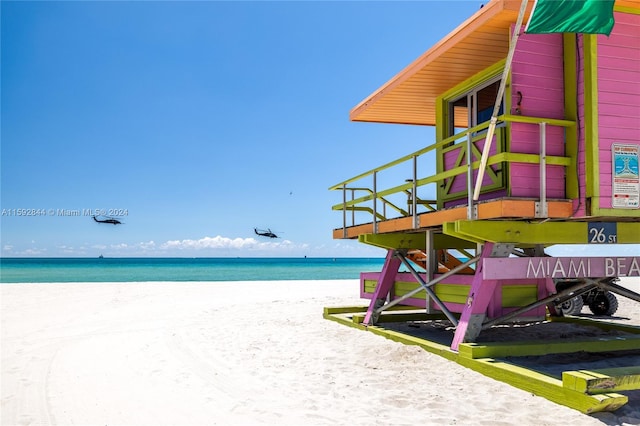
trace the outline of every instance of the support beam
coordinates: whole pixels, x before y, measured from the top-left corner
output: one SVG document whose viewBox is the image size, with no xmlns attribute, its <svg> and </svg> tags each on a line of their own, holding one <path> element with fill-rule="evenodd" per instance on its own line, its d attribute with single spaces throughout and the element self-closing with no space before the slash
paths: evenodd
<svg viewBox="0 0 640 426">
<path fill-rule="evenodd" d="M 601 222 L 555 222 L 551 221 L 541 222 L 505 221 L 477 220 L 478 221 L 458 220 L 443 227 L 443 232 L 454 237 L 476 241 L 506 242 L 517 244 L 531 245 L 542 244 L 546 245 L 563 244 L 588 244 L 592 243 L 629 244 L 640 244 L 640 222 L 609 222 L 604 223 L 616 231 L 610 231 L 605 241 L 593 240 L 597 238 L 601 235 L 593 231 Z"/>
<path fill-rule="evenodd" d="M 448 272 L 438 276 L 427 283 L 423 281 L 417 280 L 420 286 L 398 298 L 391 301 L 387 304 L 376 309 L 376 313 L 380 313 L 414 296 L 421 291 L 425 290 L 427 289 L 422 287 L 431 287 L 440 282 L 460 272 L 479 260 L 481 256 L 477 256 L 465 262 Z M 457 324 L 457 319 L 453 324 Z"/>
<path fill-rule="evenodd" d="M 452 350 L 457 351 L 461 343 L 475 340 L 480 331 L 486 315 L 488 305 L 492 297 L 497 284 L 497 280 L 484 280 L 482 272 L 482 262 L 478 262 L 475 275 L 470 289 L 467 303 L 463 309 L 454 337 L 451 347 Z M 489 257 L 491 255 L 494 245 L 493 243 L 486 243 L 482 250 L 481 259 Z"/>
<path fill-rule="evenodd" d="M 388 250 L 384 265 L 377 284 L 363 323 L 370 326 L 376 322 L 376 309 L 383 305 L 387 299 L 388 295 L 394 284 L 396 275 L 400 266 L 401 262 L 395 255 L 395 250 Z"/>
<path fill-rule="evenodd" d="M 610 282 L 605 282 L 598 284 L 601 288 L 628 298 L 636 301 L 640 303 L 640 294 L 614 283 Z"/>
<path fill-rule="evenodd" d="M 416 249 L 426 251 L 426 236 L 425 232 L 406 233 L 402 232 L 397 233 L 375 234 L 368 234 L 360 235 L 358 239 L 360 243 L 363 243 L 382 248 L 400 250 L 409 250 Z M 477 246 L 473 243 L 462 239 L 439 233 L 434 234 L 434 247 L 436 250 L 443 249 L 471 249 Z"/>
<path fill-rule="evenodd" d="M 454 315 L 452 314 L 443 302 L 439 299 L 435 293 L 431 288 L 422 278 L 409 263 L 404 256 L 399 253 L 397 254 L 400 259 L 417 281 L 423 290 L 424 289 L 426 291 L 430 298 L 432 300 L 439 306 L 442 311 L 453 325 L 457 326 L 458 322 Z M 448 274 L 453 276 L 453 273 Z"/>
</svg>

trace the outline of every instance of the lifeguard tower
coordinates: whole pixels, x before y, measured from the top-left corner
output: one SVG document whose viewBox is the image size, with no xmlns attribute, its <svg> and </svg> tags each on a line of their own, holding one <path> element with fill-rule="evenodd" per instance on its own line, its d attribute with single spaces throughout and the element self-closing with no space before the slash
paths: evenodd
<svg viewBox="0 0 640 426">
<path fill-rule="evenodd" d="M 413 307 L 423 313 L 422 319 L 446 318 L 455 330 L 447 350 L 461 356 L 473 351 L 475 341 L 485 331 L 499 324 L 527 321 L 544 321 L 557 314 L 557 305 L 595 289 L 603 296 L 594 302 L 606 310 L 608 291 L 640 303 L 640 294 L 617 284 L 615 277 L 640 277 L 640 255 L 583 257 L 578 249 L 573 257 L 550 257 L 546 249 L 555 245 L 604 245 L 640 244 L 640 177 L 637 169 L 640 150 L 640 0 L 616 0 L 614 10 L 615 25 L 609 35 L 572 32 L 539 34 L 524 33 L 534 1 L 492 0 L 355 107 L 350 114 L 351 121 L 435 126 L 435 143 L 330 187 L 341 194 L 341 201 L 332 208 L 342 215 L 342 225 L 333 231 L 334 239 L 351 239 L 387 250 L 383 271 L 361 273 L 361 297 L 370 301 L 364 312 L 348 317 L 369 330 Z M 584 342 L 561 351 L 615 349 L 640 351 L 640 327 L 618 343 Z M 587 412 L 619 407 L 621 399 L 608 399 L 575 407 Z M 640 386 L 640 365 L 626 369 L 625 378 Z"/>
</svg>

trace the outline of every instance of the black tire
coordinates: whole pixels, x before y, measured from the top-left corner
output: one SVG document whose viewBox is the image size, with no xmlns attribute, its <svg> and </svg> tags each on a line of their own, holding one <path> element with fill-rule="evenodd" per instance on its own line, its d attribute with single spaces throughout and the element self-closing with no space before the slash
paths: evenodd
<svg viewBox="0 0 640 426">
<path fill-rule="evenodd" d="M 576 315 L 580 314 L 584 305 L 583 298 L 578 296 L 567 300 L 560 304 L 556 305 L 557 309 L 564 315 Z"/>
<path fill-rule="evenodd" d="M 594 315 L 611 316 L 616 312 L 618 307 L 618 303 L 617 299 L 613 293 L 607 292 L 599 292 L 593 299 L 589 305 L 590 309 Z"/>
</svg>

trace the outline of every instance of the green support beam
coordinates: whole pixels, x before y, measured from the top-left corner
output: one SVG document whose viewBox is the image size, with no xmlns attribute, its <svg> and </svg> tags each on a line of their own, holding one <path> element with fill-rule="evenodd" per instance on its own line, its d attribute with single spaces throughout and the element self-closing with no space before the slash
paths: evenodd
<svg viewBox="0 0 640 426">
<path fill-rule="evenodd" d="M 360 235 L 358 239 L 360 243 L 363 243 L 386 249 L 393 249 L 400 250 L 404 249 L 409 250 L 415 249 L 426 250 L 426 232 L 420 232 L 418 233 L 396 233 L 374 234 L 368 234 Z M 476 248 L 476 244 L 467 240 L 444 234 L 434 234 L 434 249 L 471 249 Z"/>
<path fill-rule="evenodd" d="M 604 233 L 599 230 L 600 222 L 527 222 L 519 221 L 459 220 L 451 223 L 446 223 L 443 227 L 443 232 L 450 236 L 475 242 L 512 243 L 518 245 L 529 246 L 539 244 L 545 245 L 564 244 L 588 244 L 592 243 L 623 244 L 640 244 L 640 222 L 608 222 L 601 228 L 605 229 Z"/>
</svg>

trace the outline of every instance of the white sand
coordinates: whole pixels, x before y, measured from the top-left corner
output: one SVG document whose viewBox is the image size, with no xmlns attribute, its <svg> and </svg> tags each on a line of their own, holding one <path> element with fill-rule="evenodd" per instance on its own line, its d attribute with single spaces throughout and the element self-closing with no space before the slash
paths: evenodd
<svg viewBox="0 0 640 426">
<path fill-rule="evenodd" d="M 332 281 L 234 282 L 208 283 L 0 284 L 1 308 L 1 420 L 3 425 L 49 424 L 118 425 L 308 424 L 355 425 L 623 425 L 640 423 L 640 407 L 636 399 L 615 412 L 589 416 L 489 378 L 433 354 L 321 318 L 323 307 L 365 303 L 357 297 L 357 280 Z M 620 308 L 616 316 L 629 318 L 623 322 L 640 325 L 640 305 L 620 297 Z"/>
</svg>

